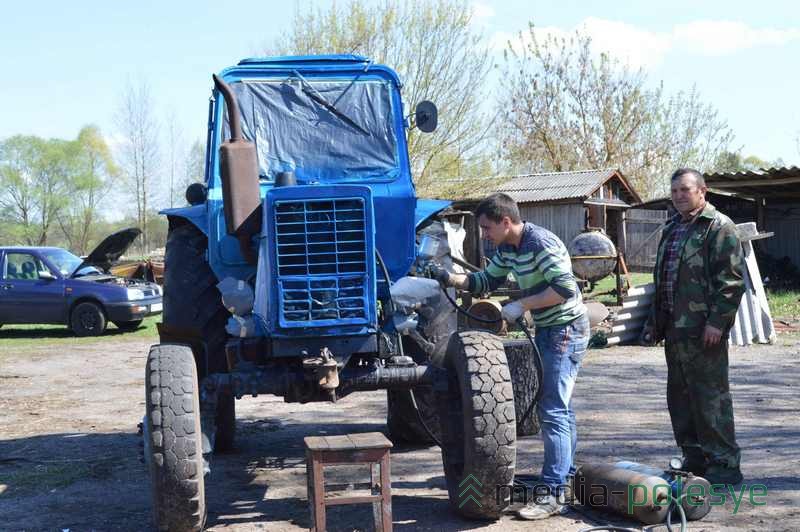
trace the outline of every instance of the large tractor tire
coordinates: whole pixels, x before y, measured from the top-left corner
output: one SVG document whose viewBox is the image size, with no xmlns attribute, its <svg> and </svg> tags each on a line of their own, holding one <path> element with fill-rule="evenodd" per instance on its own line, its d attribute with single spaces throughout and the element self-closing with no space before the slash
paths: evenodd
<svg viewBox="0 0 800 532">
<path fill-rule="evenodd" d="M 227 372 L 227 364 L 224 351 L 227 338 L 225 327 L 230 315 L 222 304 L 220 293 L 216 286 L 218 281 L 205 258 L 208 246 L 207 238 L 197 227 L 181 219 L 171 219 L 165 253 L 163 324 L 168 331 L 194 331 L 200 342 L 192 343 L 200 380 L 208 374 Z M 215 453 L 230 451 L 235 445 L 235 399 L 230 395 L 219 395 L 218 402 L 214 448 Z"/>
<path fill-rule="evenodd" d="M 195 360 L 189 346 L 161 344 L 151 347 L 146 366 L 145 384 L 146 413 L 143 429 L 145 440 L 145 458 L 150 474 L 155 523 L 158 530 L 177 532 L 201 530 L 205 520 L 204 469 L 200 423 L 199 391 Z"/>
<path fill-rule="evenodd" d="M 428 444 L 434 443 L 434 440 L 425 428 L 426 426 L 437 439 L 441 438 L 439 414 L 433 389 L 429 386 L 420 386 L 413 389 L 413 393 L 417 408 L 412 401 L 411 391 L 401 390 L 387 390 L 387 424 L 389 436 L 393 443 Z"/>
<path fill-rule="evenodd" d="M 518 339 L 504 340 L 503 344 L 511 375 L 514 394 L 514 400 L 516 415 L 516 428 L 518 436 L 534 435 L 540 432 L 540 421 L 537 410 L 536 396 L 540 386 L 534 350 L 529 339 Z"/>
<path fill-rule="evenodd" d="M 440 441 L 441 437 L 439 414 L 435 396 L 431 386 L 418 386 L 413 389 L 414 402 L 410 391 L 405 390 L 387 390 L 387 424 L 389 436 L 393 443 L 426 444 L 434 443 L 434 439 L 429 435 L 428 430 Z M 412 358 L 418 364 L 431 364 L 427 357 L 413 342 L 404 341 L 404 352 Z M 417 408 L 414 407 L 415 400 Z"/>
<path fill-rule="evenodd" d="M 450 503 L 455 511 L 465 517 L 476 519 L 497 519 L 509 502 L 516 460 L 516 439 L 514 397 L 511 379 L 502 341 L 491 333 L 480 331 L 465 331 L 451 334 L 447 349 L 446 367 L 448 371 L 447 391 L 438 392 L 442 433 L 442 456 Z"/>
</svg>

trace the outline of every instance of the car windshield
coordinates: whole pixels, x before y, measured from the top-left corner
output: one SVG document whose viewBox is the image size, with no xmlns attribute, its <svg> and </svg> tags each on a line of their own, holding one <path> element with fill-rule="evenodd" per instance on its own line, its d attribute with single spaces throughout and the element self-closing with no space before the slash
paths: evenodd
<svg viewBox="0 0 800 532">
<path fill-rule="evenodd" d="M 249 80 L 231 85 L 236 93 L 242 118 L 243 135 L 256 144 L 260 174 L 263 180 L 273 181 L 277 172 L 294 171 L 299 183 L 357 181 L 375 179 L 393 179 L 399 172 L 391 83 L 385 80 L 368 79 L 320 80 L 305 77 L 298 72 L 279 80 Z M 223 132 L 224 138 L 229 138 L 227 120 Z"/>
<path fill-rule="evenodd" d="M 46 249 L 42 253 L 59 271 L 62 275 L 67 277 L 72 276 L 75 271 L 82 263 L 82 259 L 73 254 L 68 251 L 61 249 Z M 95 268 L 89 267 L 85 267 L 80 270 L 82 274 L 98 272 Z"/>
</svg>

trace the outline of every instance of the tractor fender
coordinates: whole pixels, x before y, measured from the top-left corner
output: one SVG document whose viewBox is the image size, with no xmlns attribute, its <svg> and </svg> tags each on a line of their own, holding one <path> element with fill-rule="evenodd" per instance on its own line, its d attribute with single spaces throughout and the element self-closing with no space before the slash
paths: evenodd
<svg viewBox="0 0 800 532">
<path fill-rule="evenodd" d="M 199 204 L 199 205 L 177 208 L 170 208 L 159 211 L 159 214 L 168 216 L 169 217 L 177 217 L 185 219 L 197 227 L 204 235 L 208 236 L 209 232 L 208 229 L 209 225 L 207 212 L 205 204 Z"/>
<path fill-rule="evenodd" d="M 451 205 L 452 201 L 431 199 L 417 199 L 417 202 L 415 212 L 415 230 L 419 229 L 420 225 L 433 215 Z"/>
</svg>

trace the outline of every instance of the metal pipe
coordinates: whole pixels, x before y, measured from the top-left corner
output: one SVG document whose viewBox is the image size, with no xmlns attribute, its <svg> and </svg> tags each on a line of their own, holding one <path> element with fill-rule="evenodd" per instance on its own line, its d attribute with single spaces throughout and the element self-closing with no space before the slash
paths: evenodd
<svg viewBox="0 0 800 532">
<path fill-rule="evenodd" d="M 442 371 L 434 366 L 417 366 L 397 367 L 374 366 L 367 368 L 346 368 L 340 374 L 340 384 L 338 391 L 341 396 L 354 391 L 365 391 L 385 389 L 409 389 L 421 385 L 432 385 L 438 373 Z"/>
<path fill-rule="evenodd" d="M 231 137 L 231 141 L 238 141 L 243 139 L 240 121 L 240 116 L 237 105 L 237 99 L 230 86 L 217 75 L 213 73 L 212 77 L 217 90 L 222 93 L 228 108 L 228 114 L 230 126 Z"/>
</svg>

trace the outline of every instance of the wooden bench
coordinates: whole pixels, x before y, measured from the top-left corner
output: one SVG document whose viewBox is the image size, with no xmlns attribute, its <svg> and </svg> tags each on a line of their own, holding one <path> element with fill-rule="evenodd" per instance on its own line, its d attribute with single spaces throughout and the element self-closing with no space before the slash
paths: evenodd
<svg viewBox="0 0 800 532">
<path fill-rule="evenodd" d="M 326 531 L 326 507 L 332 505 L 372 503 L 375 529 L 382 532 L 392 532 L 390 464 L 390 449 L 393 445 L 382 433 L 374 432 L 336 436 L 304 437 L 306 450 L 308 497 L 312 521 L 312 531 L 321 532 Z M 327 465 L 343 465 L 345 464 L 368 464 L 370 469 L 370 495 L 326 497 L 323 469 Z M 379 479 L 376 483 L 375 466 L 379 467 Z"/>
</svg>

